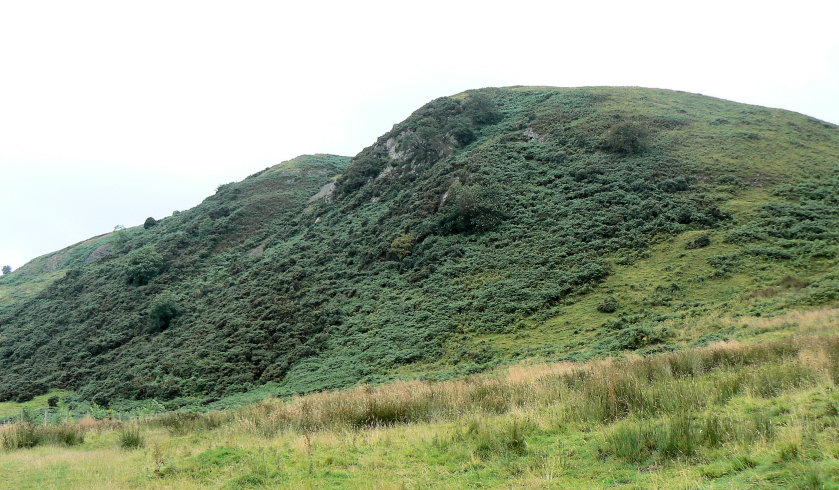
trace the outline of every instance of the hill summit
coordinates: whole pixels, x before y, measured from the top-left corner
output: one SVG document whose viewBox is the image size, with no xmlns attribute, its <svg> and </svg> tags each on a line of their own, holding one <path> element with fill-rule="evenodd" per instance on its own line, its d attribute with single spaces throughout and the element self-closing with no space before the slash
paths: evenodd
<svg viewBox="0 0 839 490">
<path fill-rule="evenodd" d="M 306 392 L 403 377 L 447 378 L 475 372 L 519 359 L 582 360 L 628 351 L 655 352 L 737 336 L 736 324 L 712 318 L 758 315 L 839 301 L 837 242 L 839 238 L 839 133 L 836 126 L 795 113 L 740 104 L 688 93 L 638 88 L 547 88 L 515 87 L 474 90 L 429 102 L 353 158 L 311 154 L 270 167 L 239 182 L 225 185 L 195 208 L 86 241 L 34 260 L 0 281 L 0 400 L 25 400 L 54 388 L 73 390 L 77 398 L 111 405 L 155 397 L 173 407 L 210 403 L 251 390 L 277 394 Z"/>
</svg>

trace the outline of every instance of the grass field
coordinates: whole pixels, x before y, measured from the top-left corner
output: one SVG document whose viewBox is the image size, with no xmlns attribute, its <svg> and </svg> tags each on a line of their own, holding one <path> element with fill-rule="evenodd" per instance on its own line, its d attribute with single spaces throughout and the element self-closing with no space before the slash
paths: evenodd
<svg viewBox="0 0 839 490">
<path fill-rule="evenodd" d="M 4 486 L 16 488 L 134 488 L 348 487 L 352 488 L 565 487 L 762 487 L 833 488 L 839 486 L 839 390 L 839 309 L 823 308 L 771 318 L 744 317 L 714 319 L 756 334 L 754 343 L 724 342 L 663 354 L 617 358 L 589 362 L 517 365 L 461 380 L 441 382 L 409 381 L 283 399 L 268 399 L 240 409 L 197 414 L 173 413 L 138 422 L 84 419 L 71 425 L 8 425 L 0 428 L 0 472 Z"/>
</svg>

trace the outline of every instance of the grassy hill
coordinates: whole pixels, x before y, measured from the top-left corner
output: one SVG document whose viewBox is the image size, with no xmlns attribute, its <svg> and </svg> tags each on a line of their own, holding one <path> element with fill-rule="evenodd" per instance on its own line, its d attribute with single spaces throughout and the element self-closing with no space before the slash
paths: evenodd
<svg viewBox="0 0 839 490">
<path fill-rule="evenodd" d="M 67 401 L 129 408 L 152 397 L 170 408 L 227 406 L 252 396 L 286 395 L 403 378 L 447 380 L 523 360 L 584 361 L 632 351 L 648 355 L 730 339 L 772 339 L 796 329 L 772 318 L 839 302 L 837 243 L 839 226 L 839 129 L 803 115 L 678 92 L 635 88 L 510 88 L 472 91 L 431 101 L 351 159 L 325 155 L 303 156 L 224 187 L 195 208 L 133 228 L 98 237 L 35 260 L 0 281 L 0 400 L 24 401 L 53 389 L 70 390 Z M 766 318 L 766 329 L 742 329 L 741 317 Z"/>
</svg>

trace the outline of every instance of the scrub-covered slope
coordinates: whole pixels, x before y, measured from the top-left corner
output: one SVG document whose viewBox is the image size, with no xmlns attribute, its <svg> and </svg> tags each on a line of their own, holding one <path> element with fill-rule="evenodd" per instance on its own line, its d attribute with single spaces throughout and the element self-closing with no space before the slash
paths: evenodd
<svg viewBox="0 0 839 490">
<path fill-rule="evenodd" d="M 152 397 L 177 404 L 212 400 L 270 382 L 274 393 L 310 391 L 405 375 L 452 376 L 526 357 L 582 359 L 631 349 L 645 352 L 738 335 L 728 322 L 696 322 L 714 312 L 769 314 L 783 309 L 835 302 L 839 296 L 837 273 L 839 132 L 836 127 L 795 113 L 744 105 L 686 93 L 636 88 L 508 88 L 474 91 L 431 101 L 348 162 L 340 157 L 304 157 L 224 187 L 199 206 L 151 225 L 109 235 L 37 260 L 0 281 L 0 398 L 25 398 L 52 388 L 68 388 L 99 402 Z"/>
</svg>

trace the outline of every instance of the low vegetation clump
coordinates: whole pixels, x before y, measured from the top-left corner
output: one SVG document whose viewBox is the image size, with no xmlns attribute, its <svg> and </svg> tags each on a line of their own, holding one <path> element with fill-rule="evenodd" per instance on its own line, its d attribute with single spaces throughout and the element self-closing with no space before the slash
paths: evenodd
<svg viewBox="0 0 839 490">
<path fill-rule="evenodd" d="M 144 446 L 144 440 L 140 430 L 139 424 L 131 424 L 129 423 L 119 429 L 119 444 L 122 449 L 137 449 Z"/>
<path fill-rule="evenodd" d="M 89 428 L 83 424 L 71 423 L 65 423 L 54 425 L 38 425 L 27 422 L 0 425 L 0 446 L 7 450 L 32 447 L 42 444 L 54 444 L 72 446 L 83 443 Z"/>
</svg>

